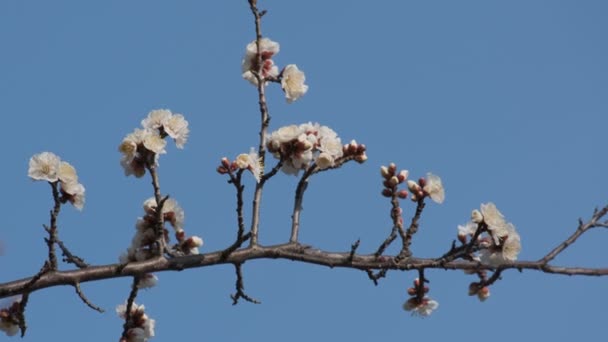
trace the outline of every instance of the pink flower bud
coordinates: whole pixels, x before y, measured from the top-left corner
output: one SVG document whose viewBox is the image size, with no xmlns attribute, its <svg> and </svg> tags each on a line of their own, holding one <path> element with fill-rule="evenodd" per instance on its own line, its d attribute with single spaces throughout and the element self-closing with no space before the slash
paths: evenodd
<svg viewBox="0 0 608 342">
<path fill-rule="evenodd" d="M 399 180 L 399 183 L 401 183 L 406 180 L 409 174 L 409 171 L 407 170 L 401 170 L 397 176 Z"/>
<path fill-rule="evenodd" d="M 382 195 L 385 197 L 392 197 L 393 192 L 391 192 L 393 191 L 387 188 L 384 188 L 382 191 Z"/>
<path fill-rule="evenodd" d="M 396 165 L 394 163 L 390 163 L 388 167 L 389 173 L 391 176 L 395 174 L 396 172 Z"/>
<path fill-rule="evenodd" d="M 421 177 L 418 182 L 419 186 L 424 188 L 426 184 L 426 180 L 422 177 Z"/>
<path fill-rule="evenodd" d="M 408 194 L 409 193 L 405 190 L 400 190 L 397 195 L 398 195 L 399 198 L 403 199 L 407 198 Z"/>
<path fill-rule="evenodd" d="M 221 159 L 221 164 L 224 168 L 229 169 L 230 167 L 230 160 L 227 158 L 225 157 Z"/>
</svg>

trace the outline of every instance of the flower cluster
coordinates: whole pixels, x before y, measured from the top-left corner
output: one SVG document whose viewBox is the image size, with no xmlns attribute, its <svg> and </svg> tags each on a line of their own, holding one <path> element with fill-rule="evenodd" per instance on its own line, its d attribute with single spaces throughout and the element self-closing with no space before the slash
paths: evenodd
<svg viewBox="0 0 608 342">
<path fill-rule="evenodd" d="M 170 111 L 165 109 L 152 110 L 145 119 L 141 122 L 143 129 L 136 128 L 133 132 L 127 135 L 119 146 L 119 150 L 122 154 L 121 163 L 124 169 L 125 175 L 133 175 L 137 177 L 142 177 L 145 173 L 146 168 L 158 164 L 158 156 L 165 153 L 166 141 L 163 139 L 168 136 L 174 140 L 178 148 L 183 148 L 189 134 L 188 123 L 182 114 L 174 114 Z"/>
<path fill-rule="evenodd" d="M 9 306 L 5 308 L 0 308 L 0 331 L 2 331 L 8 336 L 12 336 L 16 335 L 19 331 L 19 317 L 21 297 L 18 297 L 14 300 L 13 300 Z"/>
<path fill-rule="evenodd" d="M 418 200 L 428 196 L 435 202 L 441 204 L 445 199 L 445 193 L 443 185 L 440 177 L 431 173 L 427 173 L 426 178 L 420 178 L 417 182 L 412 180 L 408 180 L 407 184 L 410 191 L 412 195 L 411 197 L 412 201 L 418 201 Z"/>
<path fill-rule="evenodd" d="M 148 317 L 145 313 L 145 306 L 133 303 L 130 312 L 129 321 L 128 323 L 130 326 L 126 334 L 126 338 L 121 339 L 121 342 L 144 342 L 155 336 L 154 327 L 155 329 L 155 320 Z M 116 311 L 117 315 L 122 319 L 126 319 L 127 304 L 122 304 L 117 306 Z"/>
<path fill-rule="evenodd" d="M 258 183 L 260 182 L 263 175 L 264 169 L 263 163 L 256 150 L 252 147 L 248 154 L 243 153 L 243 154 L 238 155 L 234 161 L 230 161 L 227 157 L 222 158 L 220 166 L 218 166 L 217 171 L 218 173 L 223 174 L 231 173 L 238 169 L 244 170 L 248 170 L 251 172 Z"/>
<path fill-rule="evenodd" d="M 414 287 L 408 288 L 407 293 L 411 296 L 403 305 L 403 309 L 406 311 L 411 311 L 413 315 L 418 315 L 424 317 L 431 315 L 433 311 L 437 309 L 439 305 L 438 302 L 426 296 L 429 290 L 427 286 L 423 285 L 418 278 L 414 280 Z"/>
<path fill-rule="evenodd" d="M 120 262 L 124 264 L 133 261 L 141 261 L 149 259 L 156 256 L 155 251 L 156 244 L 157 206 L 155 198 L 153 197 L 146 200 L 143 205 L 145 215 L 137 220 L 136 227 L 136 232 L 127 251 L 120 256 Z M 173 251 L 184 255 L 199 254 L 198 248 L 203 245 L 203 240 L 199 237 L 195 236 L 187 237 L 183 228 L 185 215 L 183 210 L 174 199 L 170 198 L 163 202 L 162 211 L 162 223 L 168 222 L 174 229 L 177 242 L 172 248 Z M 163 235 L 166 242 L 169 240 L 167 229 L 163 228 Z"/>
<path fill-rule="evenodd" d="M 477 243 L 481 249 L 479 257 L 480 261 L 493 266 L 497 266 L 504 263 L 515 261 L 521 249 L 521 244 L 520 237 L 512 223 L 506 221 L 502 213 L 496 208 L 495 203 L 491 203 L 481 204 L 480 210 L 474 209 L 471 215 L 471 221 L 464 225 L 458 227 L 458 237 L 462 244 L 467 243 L 467 238 L 475 236 L 477 230 L 481 230 L 477 234 Z"/>
<path fill-rule="evenodd" d="M 256 74 L 265 82 L 270 81 L 280 82 L 288 103 L 292 103 L 308 91 L 308 87 L 305 83 L 305 74 L 294 64 L 288 64 L 279 74 L 279 69 L 271 58 L 280 51 L 280 44 L 267 38 L 262 38 L 259 42 L 259 46 L 261 61 L 259 65 L 257 39 L 247 45 L 245 55 L 242 62 L 242 77 L 254 85 L 258 86 L 258 78 Z"/>
<path fill-rule="evenodd" d="M 282 169 L 285 173 L 297 175 L 300 170 L 309 168 L 313 162 L 320 170 L 338 166 L 336 162 L 341 158 L 348 156 L 359 162 L 363 162 L 368 158 L 365 154 L 365 145 L 357 144 L 354 140 L 349 144 L 343 146 L 338 136 L 331 128 L 314 123 L 309 122 L 298 126 L 294 125 L 286 126 L 279 129 L 266 136 L 266 145 L 269 151 L 274 157 L 283 161 L 283 165 Z"/>
<path fill-rule="evenodd" d="M 78 182 L 78 177 L 75 168 L 67 162 L 63 161 L 56 155 L 50 152 L 42 152 L 31 157 L 29 163 L 28 176 L 34 180 L 40 180 L 47 181 L 51 183 L 59 182 L 61 196 L 60 201 L 63 203 L 69 202 L 81 211 L 85 201 L 85 189 L 83 185 Z"/>
<path fill-rule="evenodd" d="M 262 66 L 258 64 L 258 52 L 257 41 L 255 40 L 248 44 L 246 48 L 246 53 L 242 63 L 242 77 L 255 85 L 259 84 L 255 73 L 261 72 L 260 78 L 264 79 L 277 77 L 279 73 L 278 68 L 274 63 L 272 57 L 281 50 L 279 43 L 273 41 L 268 38 L 263 38 L 259 41 L 260 53 L 262 62 Z"/>
<path fill-rule="evenodd" d="M 407 190 L 400 189 L 399 191 L 398 186 L 407 180 L 409 174 L 409 170 L 402 170 L 397 173 L 397 168 L 394 163 L 390 163 L 388 167 L 386 166 L 381 166 L 381 175 L 383 179 L 383 186 L 382 195 L 386 197 L 391 197 L 395 195 L 402 199 L 407 198 L 408 194 Z"/>
</svg>

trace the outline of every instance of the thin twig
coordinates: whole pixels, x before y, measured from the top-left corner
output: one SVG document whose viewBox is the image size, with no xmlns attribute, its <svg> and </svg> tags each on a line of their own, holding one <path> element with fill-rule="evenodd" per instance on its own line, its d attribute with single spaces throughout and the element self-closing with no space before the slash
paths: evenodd
<svg viewBox="0 0 608 342">
<path fill-rule="evenodd" d="M 236 207 L 237 219 L 237 241 L 242 241 L 245 228 L 243 210 L 243 204 L 244 206 L 243 197 L 244 187 L 241 182 L 242 176 L 244 169 L 237 170 L 236 176 L 231 173 L 228 173 L 231 179 L 230 181 L 234 186 L 236 190 L 237 203 Z"/>
<path fill-rule="evenodd" d="M 577 230 L 569 237 L 564 241 L 543 257 L 540 261 L 545 264 L 547 264 L 556 257 L 567 248 L 567 247 L 576 242 L 577 239 L 584 233 L 590 229 L 596 227 L 601 227 L 605 224 L 601 222 L 598 226 L 598 221 L 608 213 L 608 205 L 599 210 L 595 210 L 591 218 L 587 223 L 583 223 L 582 220 L 579 220 L 579 224 Z"/>
<path fill-rule="evenodd" d="M 261 302 L 249 296 L 245 293 L 244 286 L 244 282 L 241 268 L 242 264 L 240 263 L 236 263 L 234 264 L 237 277 L 236 283 L 235 285 L 236 289 L 236 293 L 229 295 L 233 301 L 233 305 L 237 304 L 240 298 L 252 303 L 257 304 L 261 304 Z"/>
<path fill-rule="evenodd" d="M 154 197 L 157 205 L 156 208 L 156 221 L 154 227 L 155 231 L 155 235 L 158 247 L 157 254 L 158 252 L 158 256 L 162 256 L 163 252 L 167 249 L 164 231 L 164 219 L 162 211 L 165 202 L 169 197 L 168 195 L 164 197 L 161 195 L 160 185 L 157 167 L 153 157 L 152 161 L 147 162 L 146 167 L 150 173 L 152 180 L 152 184 L 154 191 Z"/>
<path fill-rule="evenodd" d="M 260 12 L 257 7 L 257 0 L 249 0 L 250 9 L 254 17 L 255 25 L 256 40 L 257 56 L 256 55 L 258 69 L 254 73 L 257 80 L 258 100 L 260 113 L 261 125 L 259 135 L 258 155 L 261 161 L 262 165 L 265 165 L 265 159 L 266 149 L 264 144 L 265 138 L 270 122 L 270 117 L 265 94 L 265 81 L 262 76 L 263 62 L 262 64 L 261 45 L 262 36 L 261 27 L 261 18 L 267 11 Z M 251 235 L 250 246 L 256 246 L 258 243 L 258 236 L 260 217 L 260 212 L 263 188 L 265 182 L 258 182 L 256 186 L 253 197 L 251 231 Z"/>
<path fill-rule="evenodd" d="M 417 205 L 416 209 L 415 214 L 412 218 L 409 226 L 406 232 L 405 238 L 403 239 L 403 243 L 402 254 L 406 257 L 411 256 L 411 252 L 410 248 L 414 234 L 418 231 L 420 218 L 425 206 L 424 196 L 417 201 Z"/>
<path fill-rule="evenodd" d="M 139 290 L 138 285 L 140 279 L 138 275 L 133 277 L 132 287 L 128 297 L 126 305 L 125 318 L 125 322 L 123 325 L 123 332 L 121 336 L 122 338 L 127 339 L 128 332 L 134 325 L 134 321 L 133 323 L 131 319 L 132 313 L 132 309 Z"/>
<path fill-rule="evenodd" d="M 24 337 L 27 327 L 26 321 L 25 318 L 25 310 L 28 303 L 29 297 L 30 292 L 26 292 L 22 294 L 21 300 L 19 304 L 19 310 L 17 313 L 18 326 L 19 326 L 21 333 L 21 337 Z"/>
<path fill-rule="evenodd" d="M 350 261 L 352 261 L 360 244 L 360 239 L 356 239 L 358 240 L 356 241 L 351 245 L 351 249 L 349 257 Z"/>
<path fill-rule="evenodd" d="M 104 311 L 103 309 L 93 304 L 86 296 L 82 291 L 80 285 L 77 281 L 74 285 L 75 290 L 79 297 L 86 305 L 92 309 L 101 313 L 105 312 Z"/>
<path fill-rule="evenodd" d="M 297 243 L 300 223 L 300 218 L 301 212 L 303 208 L 302 206 L 304 194 L 308 185 L 308 180 L 318 167 L 313 162 L 304 173 L 302 177 L 298 183 L 295 194 L 294 206 L 292 216 L 292 225 L 290 239 L 290 243 Z"/>
<path fill-rule="evenodd" d="M 54 246 L 57 240 L 57 219 L 60 212 L 61 206 L 61 202 L 59 193 L 58 188 L 58 182 L 48 182 L 51 186 L 52 190 L 52 194 L 54 202 L 54 206 L 50 213 L 50 226 L 48 230 L 47 229 L 49 236 L 46 240 L 48 249 L 48 254 L 49 268 L 52 270 L 57 270 L 57 260 L 55 252 Z"/>
</svg>

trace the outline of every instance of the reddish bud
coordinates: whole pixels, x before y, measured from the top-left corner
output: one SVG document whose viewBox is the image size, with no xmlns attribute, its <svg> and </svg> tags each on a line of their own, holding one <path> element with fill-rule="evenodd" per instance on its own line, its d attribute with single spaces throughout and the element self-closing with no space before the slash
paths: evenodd
<svg viewBox="0 0 608 342">
<path fill-rule="evenodd" d="M 396 168 L 397 168 L 395 164 L 394 163 L 390 163 L 388 167 L 389 173 L 391 176 L 395 174 L 396 172 Z"/>
<path fill-rule="evenodd" d="M 462 244 L 466 244 L 467 242 L 467 236 L 463 234 L 458 234 L 458 239 Z"/>
<path fill-rule="evenodd" d="M 348 144 L 348 150 L 349 154 L 356 154 L 358 149 L 358 146 L 355 144 Z"/>
<path fill-rule="evenodd" d="M 422 187 L 424 187 L 426 184 L 426 180 L 422 177 L 418 180 L 418 184 Z"/>
<path fill-rule="evenodd" d="M 387 188 L 384 188 L 382 191 L 382 195 L 385 197 L 392 197 L 393 192 L 391 192 L 393 191 Z"/>
<path fill-rule="evenodd" d="M 230 162 L 228 158 L 225 157 L 221 159 L 221 164 L 224 168 L 229 169 L 230 167 Z"/>
<path fill-rule="evenodd" d="M 366 145 L 362 144 L 358 144 L 357 147 L 357 153 L 360 154 L 365 152 L 366 150 Z"/>
<path fill-rule="evenodd" d="M 217 166 L 219 167 L 216 170 L 217 172 L 221 174 L 225 174 L 229 172 L 228 171 L 225 167 L 221 166 Z"/>
<path fill-rule="evenodd" d="M 408 194 L 409 193 L 405 190 L 400 190 L 397 194 L 399 198 L 403 199 L 407 198 Z"/>
<path fill-rule="evenodd" d="M 408 295 L 412 296 L 416 295 L 416 289 L 414 288 L 408 288 L 407 291 Z"/>
</svg>

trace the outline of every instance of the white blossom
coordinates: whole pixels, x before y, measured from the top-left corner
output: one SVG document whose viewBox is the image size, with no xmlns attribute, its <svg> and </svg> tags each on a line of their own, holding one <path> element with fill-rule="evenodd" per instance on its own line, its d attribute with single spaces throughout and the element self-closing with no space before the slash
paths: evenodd
<svg viewBox="0 0 608 342">
<path fill-rule="evenodd" d="M 36 154 L 30 158 L 29 163 L 28 176 L 35 180 L 45 180 L 49 182 L 56 182 L 59 178 L 58 173 L 60 166 L 60 158 L 52 152 L 41 152 L 43 153 Z"/>
<path fill-rule="evenodd" d="M 299 170 L 308 168 L 311 164 L 313 160 L 320 169 L 325 169 L 334 166 L 337 159 L 343 156 L 343 146 L 340 139 L 335 131 L 326 126 L 322 126 L 317 123 L 308 122 L 298 126 L 294 125 L 282 127 L 266 136 L 266 145 L 275 158 L 283 158 L 283 164 L 282 171 L 288 174 L 298 175 Z"/>
<path fill-rule="evenodd" d="M 470 221 L 463 225 L 458 225 L 458 235 L 463 236 L 473 236 L 476 231 L 478 226 L 474 222 Z"/>
<path fill-rule="evenodd" d="M 256 150 L 252 147 L 248 154 L 239 154 L 235 160 L 235 163 L 239 169 L 246 169 L 250 171 L 253 175 L 257 182 L 259 183 L 263 174 L 263 163 Z"/>
<path fill-rule="evenodd" d="M 175 114 L 169 118 L 163 127 L 165 132 L 175 141 L 177 147 L 181 149 L 183 148 L 186 142 L 189 135 L 188 121 L 184 117 L 182 114 Z"/>
<path fill-rule="evenodd" d="M 146 341 L 150 338 L 155 336 L 154 327 L 155 329 L 155 320 L 148 317 L 145 313 L 145 309 L 144 305 L 137 305 L 136 303 L 132 303 L 130 318 L 135 325 L 127 331 L 127 337 L 129 342 L 142 341 Z M 116 311 L 120 318 L 125 319 L 127 307 L 126 303 L 117 306 Z"/>
<path fill-rule="evenodd" d="M 494 203 L 490 202 L 485 204 L 481 204 L 481 213 L 483 217 L 483 221 L 488 225 L 489 230 L 498 232 L 503 231 L 505 226 L 506 226 L 506 222 L 504 217 L 502 213 L 497 209 Z"/>
<path fill-rule="evenodd" d="M 242 62 L 242 77 L 254 85 L 257 85 L 258 80 L 254 73 L 261 71 L 260 77 L 263 79 L 271 77 L 274 78 L 278 77 L 279 71 L 272 58 L 275 54 L 279 52 L 280 47 L 278 43 L 266 38 L 262 38 L 260 41 L 260 53 L 262 62 L 262 66 L 258 65 L 257 48 L 257 44 L 256 39 L 247 45 L 245 55 Z"/>
<path fill-rule="evenodd" d="M 156 275 L 152 274 L 145 274 L 145 275 L 141 277 L 137 285 L 137 286 L 140 289 L 155 287 L 158 281 L 158 277 Z"/>
<path fill-rule="evenodd" d="M 424 297 L 420 302 L 417 298 L 413 297 L 406 301 L 403 305 L 403 309 L 407 311 L 411 311 L 413 315 L 417 315 L 425 317 L 431 315 L 433 311 L 437 309 L 439 305 L 438 302 L 428 297 Z"/>
<path fill-rule="evenodd" d="M 431 173 L 427 173 L 426 182 L 425 187 L 424 185 L 423 190 L 429 195 L 431 199 L 437 203 L 441 204 L 445 198 L 445 194 L 441 179 L 440 177 L 435 175 Z"/>
<path fill-rule="evenodd" d="M 72 205 L 79 210 L 82 210 L 85 202 L 85 187 L 81 183 L 75 182 L 61 182 L 61 190 L 67 198 Z"/>
<path fill-rule="evenodd" d="M 64 183 L 73 183 L 78 181 L 78 177 L 76 171 L 76 170 L 72 165 L 67 162 L 63 161 L 61 161 L 59 165 L 58 171 L 57 175 L 59 180 Z"/>
<path fill-rule="evenodd" d="M 304 84 L 305 80 L 305 74 L 301 71 L 298 68 L 295 64 L 288 64 L 282 72 L 281 85 L 286 97 L 287 102 L 291 103 L 298 99 L 306 93 L 308 89 L 308 86 Z"/>
<path fill-rule="evenodd" d="M 144 129 L 148 129 L 152 130 L 157 129 L 163 127 L 172 115 L 171 111 L 167 109 L 157 109 L 149 112 L 147 117 L 142 120 L 141 124 Z"/>
</svg>

